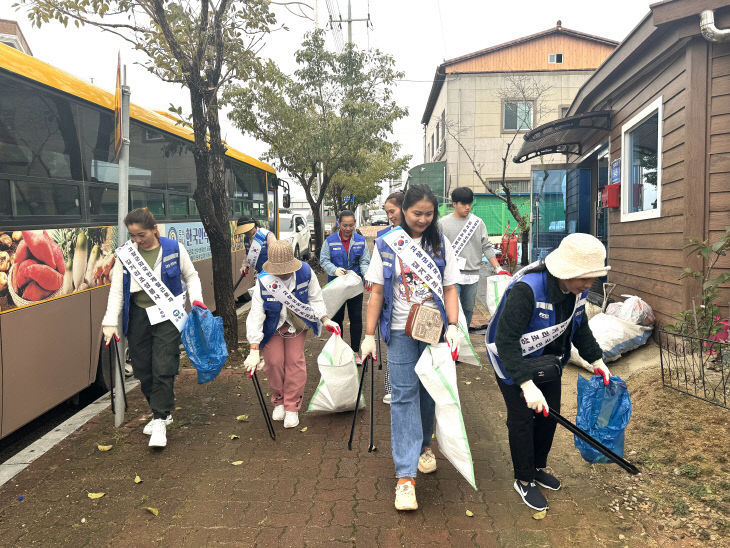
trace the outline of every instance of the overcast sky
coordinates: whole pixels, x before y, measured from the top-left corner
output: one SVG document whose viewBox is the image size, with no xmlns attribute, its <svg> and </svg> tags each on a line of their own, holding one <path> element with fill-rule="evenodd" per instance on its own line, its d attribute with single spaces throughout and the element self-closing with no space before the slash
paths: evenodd
<svg viewBox="0 0 730 548">
<path fill-rule="evenodd" d="M 353 22 L 353 41 L 361 48 L 375 48 L 394 55 L 399 68 L 406 73 L 404 81 L 398 82 L 396 99 L 409 110 L 409 116 L 396 124 L 393 139 L 403 145 L 402 151 L 413 156 L 411 167 L 423 162 L 421 119 L 437 65 L 445 60 L 554 27 L 558 19 L 567 28 L 620 41 L 632 30 L 649 11 L 648 5 L 657 0 L 614 0 L 610 3 L 585 0 L 515 0 L 508 2 L 492 0 L 352 0 L 352 18 L 366 18 L 369 10 L 373 29 L 368 30 L 363 22 Z M 133 102 L 151 110 L 166 110 L 170 102 L 189 110 L 187 93 L 177 86 L 161 82 L 135 63 L 144 59 L 120 38 L 90 27 L 79 30 L 72 26 L 66 29 L 59 23 L 51 22 L 38 29 L 30 26 L 25 13 L 13 10 L 11 0 L 0 0 L 0 18 L 18 20 L 35 57 L 110 91 L 114 88 L 117 51 L 121 51 L 122 61 L 128 65 L 128 82 L 131 87 Z M 271 34 L 262 53 L 272 58 L 288 73 L 294 69 L 293 53 L 300 44 L 304 33 L 314 28 L 314 22 L 296 17 L 281 7 L 275 7 L 277 17 L 291 29 Z M 254 157 L 260 157 L 268 150 L 266 145 L 240 133 L 226 119 L 222 119 L 224 137 L 230 145 Z M 329 18 L 327 4 L 338 6 L 338 0 L 319 0 L 319 22 L 323 27 Z M 339 14 L 347 18 L 347 0 L 339 0 Z M 328 31 L 329 45 L 336 47 L 332 32 Z M 343 23 L 342 36 L 347 39 L 347 28 Z"/>
</svg>

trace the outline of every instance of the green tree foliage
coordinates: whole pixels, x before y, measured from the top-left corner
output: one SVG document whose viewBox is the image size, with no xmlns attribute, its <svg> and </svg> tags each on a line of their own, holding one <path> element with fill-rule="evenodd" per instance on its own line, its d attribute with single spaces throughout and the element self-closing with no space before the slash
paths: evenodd
<svg viewBox="0 0 730 548">
<path fill-rule="evenodd" d="M 399 158 L 398 153 L 400 145 L 383 141 L 382 146 L 374 152 L 364 153 L 358 170 L 354 172 L 340 172 L 335 175 L 327 191 L 327 203 L 332 204 L 336 215 L 341 211 L 347 209 L 354 210 L 359 204 L 368 204 L 377 198 L 381 192 L 381 181 L 398 178 L 407 167 L 411 158 L 410 154 Z"/>
<path fill-rule="evenodd" d="M 295 57 L 298 67 L 290 77 L 280 71 L 273 62 L 269 62 L 258 79 L 250 81 L 246 86 L 230 86 L 225 97 L 234 105 L 229 118 L 239 127 L 270 146 L 268 157 L 280 170 L 288 172 L 304 189 L 308 203 L 314 212 L 319 211 L 334 178 L 340 174 L 362 174 L 370 169 L 372 156 L 383 150 L 386 137 L 391 133 L 394 122 L 407 114 L 407 110 L 398 106 L 393 98 L 394 81 L 404 75 L 396 70 L 393 58 L 378 51 L 362 51 L 349 44 L 340 54 L 325 49 L 324 32 L 320 30 L 306 36 Z M 322 243 L 321 219 L 314 215 L 316 252 L 320 251 Z"/>
<path fill-rule="evenodd" d="M 231 248 L 227 193 L 224 180 L 224 158 L 226 147 L 222 140 L 219 119 L 220 91 L 228 82 L 245 80 L 262 72 L 257 53 L 275 21 L 267 0 L 18 0 L 15 6 L 27 9 L 29 18 L 36 27 L 55 20 L 67 26 L 71 21 L 75 26 L 90 25 L 118 36 L 146 54 L 145 68 L 163 81 L 181 84 L 189 90 L 191 114 L 180 122 L 192 127 L 195 143 L 193 151 L 196 170 L 197 186 L 194 195 L 203 225 L 209 237 L 212 256 L 214 290 L 216 310 L 223 319 L 227 345 L 232 349 L 237 347 L 238 336 L 231 275 Z M 171 106 L 170 110 L 183 117 L 183 109 Z"/>
</svg>

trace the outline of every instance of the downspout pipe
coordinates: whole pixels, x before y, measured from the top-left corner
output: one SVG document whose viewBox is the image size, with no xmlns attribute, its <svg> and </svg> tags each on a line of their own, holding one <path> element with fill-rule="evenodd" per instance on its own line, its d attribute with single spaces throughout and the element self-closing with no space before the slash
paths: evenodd
<svg viewBox="0 0 730 548">
<path fill-rule="evenodd" d="M 700 30 L 703 37 L 710 42 L 725 42 L 730 41 L 730 29 L 719 29 L 715 26 L 714 15 L 714 10 L 706 10 L 700 13 Z"/>
</svg>

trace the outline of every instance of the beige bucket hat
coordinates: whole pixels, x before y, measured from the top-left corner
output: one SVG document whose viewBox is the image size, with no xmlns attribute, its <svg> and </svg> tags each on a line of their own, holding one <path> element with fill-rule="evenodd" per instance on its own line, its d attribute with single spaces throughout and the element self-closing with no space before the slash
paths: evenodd
<svg viewBox="0 0 730 548">
<path fill-rule="evenodd" d="M 293 249 L 290 243 L 286 241 L 277 240 L 268 245 L 268 259 L 263 265 L 263 270 L 269 274 L 280 275 L 296 272 L 302 265 L 301 261 L 294 257 Z"/>
<path fill-rule="evenodd" d="M 573 233 L 565 237 L 556 249 L 546 256 L 545 264 L 549 272 L 558 279 L 586 278 L 606 276 L 611 267 L 605 265 L 606 255 L 606 250 L 604 246 L 598 239 L 591 235 L 583 233 Z"/>
</svg>

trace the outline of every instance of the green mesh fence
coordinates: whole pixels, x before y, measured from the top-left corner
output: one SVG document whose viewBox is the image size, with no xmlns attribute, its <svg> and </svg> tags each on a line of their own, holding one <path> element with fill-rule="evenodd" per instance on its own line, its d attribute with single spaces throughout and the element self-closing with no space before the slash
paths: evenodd
<svg viewBox="0 0 730 548">
<path fill-rule="evenodd" d="M 472 212 L 483 220 L 486 226 L 488 234 L 492 236 L 502 235 L 507 228 L 509 222 L 510 232 L 516 228 L 517 224 L 509 210 L 505 202 L 494 196 L 488 195 L 475 195 Z M 512 199 L 516 203 L 521 214 L 529 219 L 530 205 L 529 196 L 517 196 L 513 195 Z M 453 209 L 450 204 L 440 204 L 439 209 L 439 216 L 442 217 L 453 212 Z"/>
</svg>

